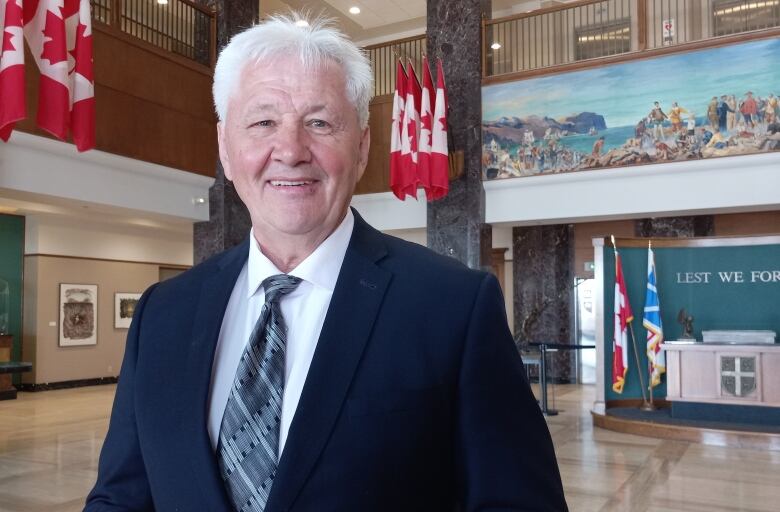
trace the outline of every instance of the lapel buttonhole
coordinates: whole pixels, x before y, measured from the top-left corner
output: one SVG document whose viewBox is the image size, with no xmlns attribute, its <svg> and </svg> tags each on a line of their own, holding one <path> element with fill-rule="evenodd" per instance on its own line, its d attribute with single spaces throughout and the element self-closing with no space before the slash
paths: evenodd
<svg viewBox="0 0 780 512">
<path fill-rule="evenodd" d="M 373 290 L 377 289 L 377 285 L 368 281 L 364 279 L 360 279 L 360 283 L 361 285 Z"/>
</svg>

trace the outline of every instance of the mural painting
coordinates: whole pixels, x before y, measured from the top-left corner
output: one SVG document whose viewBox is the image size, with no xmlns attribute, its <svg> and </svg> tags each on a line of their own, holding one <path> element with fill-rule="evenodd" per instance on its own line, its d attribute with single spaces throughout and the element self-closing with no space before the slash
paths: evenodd
<svg viewBox="0 0 780 512">
<path fill-rule="evenodd" d="M 492 179 L 737 155 L 780 150 L 780 39 L 776 38 L 714 48 L 483 87 L 483 178 Z"/>
</svg>

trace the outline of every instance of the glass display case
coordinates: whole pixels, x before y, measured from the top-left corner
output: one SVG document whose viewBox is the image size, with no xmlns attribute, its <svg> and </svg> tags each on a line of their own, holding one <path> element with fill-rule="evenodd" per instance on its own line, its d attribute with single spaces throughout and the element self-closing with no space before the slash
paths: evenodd
<svg viewBox="0 0 780 512">
<path fill-rule="evenodd" d="M 7 334 L 9 329 L 9 308 L 10 292 L 9 283 L 1 278 L 0 280 L 0 334 Z"/>
</svg>

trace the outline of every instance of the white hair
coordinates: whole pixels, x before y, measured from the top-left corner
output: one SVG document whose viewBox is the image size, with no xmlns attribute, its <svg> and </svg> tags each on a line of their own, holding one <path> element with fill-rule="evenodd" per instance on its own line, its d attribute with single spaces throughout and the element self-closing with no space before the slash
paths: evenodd
<svg viewBox="0 0 780 512">
<path fill-rule="evenodd" d="M 297 12 L 283 15 L 274 15 L 254 26 L 235 35 L 219 54 L 214 73 L 213 94 L 216 111 L 220 121 L 225 121 L 230 97 L 235 93 L 241 74 L 248 63 L 283 56 L 298 58 L 303 66 L 309 70 L 333 61 L 342 67 L 345 75 L 347 99 L 355 106 L 361 128 L 365 128 L 368 124 L 369 104 L 372 95 L 373 79 L 370 62 L 363 51 L 332 25 L 332 21 L 318 17 L 310 20 Z"/>
</svg>

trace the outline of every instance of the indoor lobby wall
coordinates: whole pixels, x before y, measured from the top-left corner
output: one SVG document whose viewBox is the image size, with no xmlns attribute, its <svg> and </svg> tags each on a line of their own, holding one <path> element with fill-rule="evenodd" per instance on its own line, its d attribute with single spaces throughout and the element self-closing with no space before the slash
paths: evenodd
<svg viewBox="0 0 780 512">
<path fill-rule="evenodd" d="M 26 225 L 24 269 L 24 287 L 22 360 L 33 362 L 33 371 L 23 377 L 22 383 L 44 389 L 46 384 L 112 378 L 119 374 L 128 330 L 114 328 L 115 292 L 140 293 L 160 279 L 160 268 L 186 268 L 192 264 L 192 225 L 155 225 L 151 221 L 145 226 L 129 224 L 133 219 L 95 220 L 106 216 L 94 211 L 91 218 L 41 215 L 28 215 Z M 97 285 L 97 345 L 59 347 L 59 287 L 60 283 Z"/>
<path fill-rule="evenodd" d="M 159 279 L 159 266 L 155 264 L 92 260 L 77 258 L 50 256 L 25 256 L 24 303 L 24 321 L 22 358 L 33 363 L 33 371 L 23 376 L 23 383 L 28 384 L 56 383 L 117 376 L 121 365 L 128 329 L 114 329 L 114 293 L 119 292 L 141 292 Z M 59 283 L 97 285 L 97 345 L 59 347 L 58 343 L 59 329 Z"/>
</svg>

